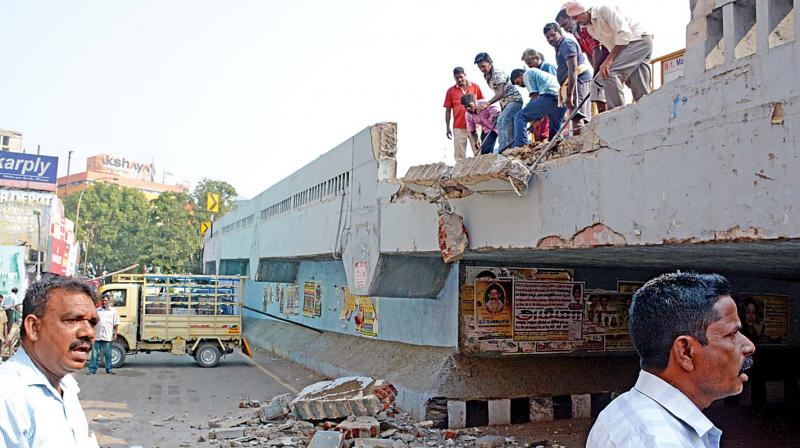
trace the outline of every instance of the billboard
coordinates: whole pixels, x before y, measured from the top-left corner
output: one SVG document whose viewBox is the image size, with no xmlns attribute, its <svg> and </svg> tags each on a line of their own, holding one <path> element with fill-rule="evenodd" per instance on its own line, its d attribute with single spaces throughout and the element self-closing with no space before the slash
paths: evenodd
<svg viewBox="0 0 800 448">
<path fill-rule="evenodd" d="M 52 156 L 7 152 L 0 152 L 0 179 L 14 181 L 35 182 L 52 184 L 56 183 L 57 176 L 58 158 Z"/>
<path fill-rule="evenodd" d="M 19 294 L 24 294 L 27 285 L 25 269 L 26 248 L 19 246 L 0 246 L 0 294 L 8 294 L 14 286 L 19 289 Z"/>
<path fill-rule="evenodd" d="M 70 276 L 74 274 L 76 269 L 78 254 L 78 247 L 75 241 L 74 223 L 65 216 L 63 204 L 56 198 L 53 203 L 50 210 L 49 232 L 50 248 L 46 264 L 44 266 L 45 270 L 54 274 Z"/>
<path fill-rule="evenodd" d="M 37 230 L 37 218 L 33 211 L 41 213 L 43 218 L 47 211 L 54 202 L 56 197 L 55 193 L 48 193 L 30 191 L 7 189 L 0 188 L 0 245 L 16 246 L 27 245 L 34 250 L 39 250 L 39 244 Z M 48 221 L 45 220 L 41 222 L 42 245 L 45 246 Z"/>
</svg>

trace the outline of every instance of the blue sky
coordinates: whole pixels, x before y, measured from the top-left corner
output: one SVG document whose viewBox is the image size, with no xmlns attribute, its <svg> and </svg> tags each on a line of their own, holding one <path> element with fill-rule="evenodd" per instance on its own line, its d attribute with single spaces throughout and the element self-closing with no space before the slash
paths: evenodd
<svg viewBox="0 0 800 448">
<path fill-rule="evenodd" d="M 65 174 L 67 150 L 74 150 L 72 172 L 83 170 L 85 158 L 98 153 L 113 153 L 132 159 L 155 162 L 159 179 L 164 171 L 174 174 L 166 180 L 198 180 L 203 177 L 229 181 L 245 196 L 253 196 L 374 122 L 398 121 L 399 175 L 412 165 L 452 159 L 452 143 L 445 138 L 443 99 L 455 65 L 464 66 L 470 79 L 489 91 L 472 62 L 475 53 L 489 51 L 498 67 L 508 71 L 521 66 L 520 55 L 526 47 L 536 48 L 552 61 L 555 55 L 542 36 L 541 28 L 555 16 L 563 0 L 505 1 L 500 8 L 489 10 L 485 1 L 376 1 L 134 0 L 0 0 L 0 21 L 3 33 L 0 61 L 0 128 L 22 131 L 25 148 L 60 157 L 60 173 Z M 689 15 L 688 1 L 616 1 L 655 33 L 655 56 L 683 48 Z"/>
</svg>

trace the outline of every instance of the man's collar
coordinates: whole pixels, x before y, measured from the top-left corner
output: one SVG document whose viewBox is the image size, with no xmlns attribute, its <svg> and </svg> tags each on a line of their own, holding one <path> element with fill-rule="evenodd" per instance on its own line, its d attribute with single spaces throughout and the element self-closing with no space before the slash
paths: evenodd
<svg viewBox="0 0 800 448">
<path fill-rule="evenodd" d="M 61 398 L 44 373 L 33 361 L 27 353 L 24 348 L 20 347 L 16 352 L 13 358 L 17 366 L 17 371 L 22 383 L 27 386 L 43 386 L 51 390 L 56 397 Z M 73 391 L 76 395 L 80 390 L 76 380 L 69 373 L 59 380 L 61 388 L 64 394 Z"/>
<path fill-rule="evenodd" d="M 656 402 L 678 419 L 693 428 L 699 437 L 703 437 L 707 433 L 712 430 L 720 431 L 713 424 L 688 397 L 679 390 L 657 376 L 642 370 L 634 387 L 638 391 Z"/>
</svg>

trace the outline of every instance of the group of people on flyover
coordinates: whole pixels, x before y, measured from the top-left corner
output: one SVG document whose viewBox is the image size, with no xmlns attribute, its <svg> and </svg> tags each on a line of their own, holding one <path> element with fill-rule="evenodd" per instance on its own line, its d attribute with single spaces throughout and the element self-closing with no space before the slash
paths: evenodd
<svg viewBox="0 0 800 448">
<path fill-rule="evenodd" d="M 650 62 L 654 37 L 638 22 L 616 7 L 602 4 L 587 7 L 577 0 L 566 3 L 553 22 L 545 24 L 543 35 L 555 51 L 555 65 L 546 62 L 543 53 L 529 48 L 522 53 L 522 60 L 527 68 L 515 68 L 508 74 L 496 66 L 487 52 L 477 54 L 474 61 L 493 93 L 491 98 L 485 99 L 479 86 L 468 80 L 462 67 L 453 68 L 455 84 L 447 90 L 445 101 L 447 136 L 454 141 L 454 157 L 456 162 L 465 158 L 467 145 L 471 146 L 473 154 L 499 154 L 511 147 L 519 147 L 530 143 L 529 122 L 536 141 L 544 141 L 556 138 L 566 116 L 571 116 L 572 135 L 578 135 L 593 115 L 593 107 L 599 113 L 625 105 L 624 86 L 629 87 L 636 102 L 651 91 L 652 73 Z M 528 94 L 527 104 L 519 88 L 524 87 Z"/>
</svg>

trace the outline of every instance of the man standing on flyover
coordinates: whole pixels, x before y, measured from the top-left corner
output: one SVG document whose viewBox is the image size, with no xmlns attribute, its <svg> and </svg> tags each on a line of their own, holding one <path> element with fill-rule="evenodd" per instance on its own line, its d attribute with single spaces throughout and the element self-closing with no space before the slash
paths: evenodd
<svg viewBox="0 0 800 448">
<path fill-rule="evenodd" d="M 98 360 L 101 353 L 104 355 L 104 364 L 106 373 L 110 374 L 114 374 L 112 367 L 112 355 L 111 350 L 112 342 L 118 337 L 118 328 L 120 321 L 119 316 L 115 309 L 110 306 L 110 302 L 108 294 L 104 294 L 99 302 L 101 306 L 96 309 L 98 317 L 98 322 L 95 328 L 96 336 L 88 369 L 88 374 L 92 375 L 96 373 L 98 365 Z"/>
<path fill-rule="evenodd" d="M 483 99 L 483 95 L 479 86 L 469 81 L 466 77 L 463 67 L 455 67 L 453 73 L 456 83 L 447 90 L 444 106 L 446 109 L 446 134 L 448 139 L 453 139 L 454 143 L 454 156 L 456 163 L 466 157 L 466 148 L 469 137 L 466 120 L 466 112 L 461 102 L 462 95 L 470 94 L 479 100 Z M 477 154 L 478 148 L 472 145 L 473 155 Z M 453 128 L 451 132 L 451 116 L 453 116 Z"/>
<path fill-rule="evenodd" d="M 514 85 L 527 88 L 530 95 L 530 100 L 526 106 L 516 114 L 514 125 L 514 147 L 520 147 L 530 142 L 526 128 L 528 122 L 535 122 L 544 117 L 549 117 L 549 135 L 555 135 L 561 125 L 565 110 L 558 105 L 558 96 L 559 86 L 556 76 L 537 68 L 531 68 L 527 70 L 519 69 L 512 70 L 511 80 Z"/>
<path fill-rule="evenodd" d="M 87 360 L 95 334 L 94 327 L 98 319 L 94 305 L 95 293 L 93 288 L 86 283 L 67 277 L 56 277 L 33 283 L 28 290 L 23 303 L 22 333 L 22 346 L 11 359 L 0 365 L 0 443 L 9 447 L 98 447 L 96 440 L 90 430 L 78 398 L 79 386 L 70 373 L 81 369 Z"/>
<path fill-rule="evenodd" d="M 599 41 L 610 53 L 599 67 L 600 77 L 603 81 L 608 110 L 624 105 L 623 86 L 628 84 L 636 101 L 651 92 L 652 75 L 650 62 L 653 46 L 653 37 L 645 31 L 643 26 L 625 15 L 616 7 L 600 5 L 587 9 L 580 2 L 572 1 L 565 4 L 566 13 L 575 20 L 578 25 L 586 27 L 590 35 Z"/>
<path fill-rule="evenodd" d="M 504 72 L 494 67 L 491 57 L 486 52 L 476 55 L 474 62 L 483 74 L 486 81 L 495 94 L 488 102 L 478 106 L 479 112 L 496 103 L 500 104 L 501 112 L 497 118 L 496 129 L 498 136 L 498 146 L 495 151 L 500 154 L 513 143 L 513 134 L 514 118 L 517 112 L 522 109 L 523 101 L 521 94 L 512 84 Z"/>
<path fill-rule="evenodd" d="M 701 411 L 716 400 L 740 393 L 748 377 L 744 372 L 751 366 L 755 345 L 739 331 L 742 327 L 734 300 L 730 297 L 730 286 L 724 277 L 714 274 L 675 273 L 663 275 L 648 282 L 635 293 L 630 309 L 629 324 L 633 343 L 640 357 L 641 372 L 633 389 L 619 396 L 601 412 L 589 434 L 586 448 L 627 447 L 719 447 L 721 433 Z"/>
</svg>

